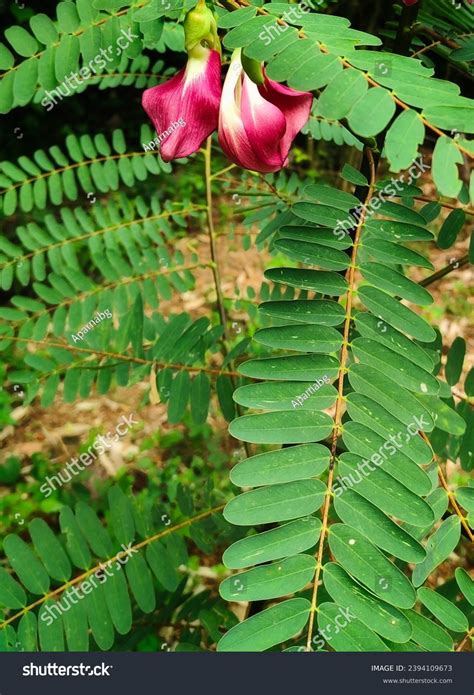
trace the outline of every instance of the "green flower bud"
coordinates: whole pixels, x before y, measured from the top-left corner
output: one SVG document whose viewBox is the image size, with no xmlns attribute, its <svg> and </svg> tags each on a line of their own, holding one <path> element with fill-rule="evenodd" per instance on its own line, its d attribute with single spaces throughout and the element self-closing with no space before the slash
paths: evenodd
<svg viewBox="0 0 474 695">
<path fill-rule="evenodd" d="M 184 21 L 185 41 L 185 47 L 188 52 L 192 51 L 196 46 L 205 42 L 210 48 L 214 48 L 220 52 L 220 44 L 217 32 L 217 26 L 212 12 L 206 5 L 205 0 L 200 0 L 195 8 L 188 12 Z"/>
</svg>

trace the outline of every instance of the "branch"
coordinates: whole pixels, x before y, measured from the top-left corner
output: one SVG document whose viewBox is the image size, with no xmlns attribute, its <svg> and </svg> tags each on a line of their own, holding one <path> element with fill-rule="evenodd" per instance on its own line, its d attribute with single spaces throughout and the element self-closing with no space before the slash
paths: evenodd
<svg viewBox="0 0 474 695">
<path fill-rule="evenodd" d="M 404 5 L 401 14 L 395 40 L 395 52 L 404 55 L 408 55 L 411 44 L 414 31 L 414 25 L 419 11 L 420 3 L 417 2 L 413 5 Z"/>
<path fill-rule="evenodd" d="M 34 608 L 42 604 L 46 601 L 62 593 L 70 587 L 85 580 L 92 574 L 101 569 L 101 565 L 117 561 L 124 557 L 129 555 L 132 550 L 138 550 L 163 537 L 214 514 L 219 512 L 223 509 L 225 505 L 220 505 L 197 515 L 185 521 L 164 530 L 138 543 L 125 551 L 121 551 L 108 560 L 102 560 L 101 563 L 81 574 L 64 584 L 60 587 L 50 592 L 1 623 L 0 624 L 0 629 L 4 628 L 8 625 Z"/>
<path fill-rule="evenodd" d="M 160 363 L 155 361 L 123 354 L 101 351 L 95 349 L 79 347 L 65 343 L 58 343 L 42 340 L 35 340 L 28 338 L 23 338 L 4 335 L 1 336 L 2 340 L 10 340 L 16 342 L 26 343 L 46 347 L 54 347 L 64 349 L 73 352 L 78 352 L 90 354 L 100 358 L 107 358 L 120 360 L 145 365 L 154 365 L 161 369 L 167 368 L 191 372 L 204 372 L 210 374 L 233 376 L 241 376 L 236 372 L 223 370 L 203 367 L 193 367 L 181 364 L 167 363 Z"/>
<path fill-rule="evenodd" d="M 445 267 L 434 273 L 418 283 L 421 286 L 425 287 L 433 283 L 442 278 L 451 272 L 460 268 L 469 263 L 469 255 L 467 254 L 459 260 L 454 259 Z"/>
</svg>

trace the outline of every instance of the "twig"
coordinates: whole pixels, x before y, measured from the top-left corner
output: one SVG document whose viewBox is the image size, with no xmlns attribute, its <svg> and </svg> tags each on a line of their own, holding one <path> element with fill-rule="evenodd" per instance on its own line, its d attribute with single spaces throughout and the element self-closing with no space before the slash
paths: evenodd
<svg viewBox="0 0 474 695">
<path fill-rule="evenodd" d="M 454 259 L 445 267 L 434 273 L 418 283 L 422 286 L 425 287 L 433 283 L 442 278 L 451 272 L 460 268 L 469 263 L 469 255 L 467 254 L 459 260 Z"/>
</svg>

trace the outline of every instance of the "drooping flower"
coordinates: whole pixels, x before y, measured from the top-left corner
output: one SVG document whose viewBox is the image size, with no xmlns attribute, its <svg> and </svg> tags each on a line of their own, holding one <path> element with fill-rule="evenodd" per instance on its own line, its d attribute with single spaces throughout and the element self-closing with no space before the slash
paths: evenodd
<svg viewBox="0 0 474 695">
<path fill-rule="evenodd" d="M 313 97 L 311 93 L 297 91 L 269 79 L 262 70 L 261 84 L 256 84 L 243 69 L 239 49 L 234 54 L 224 84 L 221 101 L 218 132 L 220 145 L 229 159 L 236 164 L 244 168 L 265 173 L 277 171 L 288 165 L 288 154 L 292 143 L 297 134 L 308 120 Z"/>
<path fill-rule="evenodd" d="M 161 145 L 160 154 L 165 161 L 188 156 L 198 150 L 205 139 L 217 128 L 219 104 L 222 90 L 221 81 L 221 69 L 220 46 L 213 14 L 206 6 L 204 0 L 199 0 L 198 5 L 187 14 L 184 25 L 186 49 L 188 53 L 188 61 L 185 67 L 172 78 L 166 82 L 146 90 L 142 98 L 142 106 L 152 121 L 157 132 L 157 139 Z"/>
</svg>

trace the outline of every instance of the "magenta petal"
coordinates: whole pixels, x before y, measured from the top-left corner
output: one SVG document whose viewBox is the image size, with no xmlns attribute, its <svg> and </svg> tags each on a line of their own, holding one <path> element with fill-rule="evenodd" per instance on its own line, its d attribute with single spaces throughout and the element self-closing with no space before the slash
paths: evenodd
<svg viewBox="0 0 474 695">
<path fill-rule="evenodd" d="M 221 81 L 220 77 L 221 67 L 220 54 L 216 51 L 203 48 L 200 57 L 190 57 L 185 68 L 168 81 L 145 91 L 142 98 L 143 107 L 152 121 L 161 144 L 160 153 L 165 161 L 188 156 L 198 150 L 204 140 L 217 128 L 219 107 L 221 92 Z"/>
<path fill-rule="evenodd" d="M 281 110 L 262 97 L 259 92 L 257 85 L 252 82 L 248 76 L 244 74 L 242 89 L 241 111 L 242 119 L 247 137 L 255 155 L 255 160 L 260 163 L 260 168 L 254 167 L 257 171 L 263 171 L 262 164 L 266 171 L 275 171 L 280 169 L 285 165 L 280 153 L 280 141 L 284 137 L 286 128 L 285 118 Z"/>
<path fill-rule="evenodd" d="M 278 108 L 269 103 L 260 95 L 257 86 L 244 74 L 239 58 L 234 57 L 226 77 L 223 89 L 219 117 L 219 142 L 224 152 L 231 161 L 244 168 L 265 173 L 280 170 L 286 164 L 280 154 L 279 142 L 285 132 L 286 127 L 285 118 Z"/>
<path fill-rule="evenodd" d="M 296 136 L 309 119 L 313 97 L 311 93 L 297 91 L 270 79 L 265 76 L 265 83 L 259 87 L 259 91 L 263 98 L 275 106 L 282 112 L 286 120 L 286 131 L 280 143 L 282 157 L 286 159 L 293 141 Z"/>
</svg>

